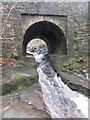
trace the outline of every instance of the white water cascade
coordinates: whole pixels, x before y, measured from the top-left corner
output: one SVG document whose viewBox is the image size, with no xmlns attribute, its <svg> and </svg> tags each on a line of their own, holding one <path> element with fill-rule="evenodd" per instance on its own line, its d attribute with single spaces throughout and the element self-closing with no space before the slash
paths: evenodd
<svg viewBox="0 0 90 120">
<path fill-rule="evenodd" d="M 88 98 L 81 94 L 77 92 L 71 90 L 67 85 L 63 83 L 61 79 L 53 69 L 50 63 L 47 59 L 44 54 L 36 52 L 31 52 L 29 51 L 28 53 L 33 55 L 38 66 L 37 65 L 37 70 L 39 77 L 39 83 L 40 83 L 43 94 L 43 100 L 45 103 L 47 107 L 52 118 L 88 118 Z"/>
</svg>

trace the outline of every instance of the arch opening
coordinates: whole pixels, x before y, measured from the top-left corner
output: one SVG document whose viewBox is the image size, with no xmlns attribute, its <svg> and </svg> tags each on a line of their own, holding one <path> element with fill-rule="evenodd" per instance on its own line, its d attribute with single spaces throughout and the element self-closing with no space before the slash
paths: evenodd
<svg viewBox="0 0 90 120">
<path fill-rule="evenodd" d="M 38 38 L 43 40 L 47 45 L 48 49 L 48 53 L 51 54 L 55 54 L 59 53 L 59 54 L 63 55 L 67 54 L 67 46 L 66 39 L 63 32 L 62 31 L 58 26 L 53 23 L 46 21 L 39 21 L 41 22 L 37 22 L 30 26 L 26 31 L 25 35 L 24 36 L 23 45 L 22 49 L 23 47 L 23 52 L 24 56 L 26 54 L 27 44 L 33 39 Z"/>
<path fill-rule="evenodd" d="M 48 55 L 48 47 L 45 41 L 41 39 L 37 38 L 33 39 L 27 44 L 26 50 L 26 53 L 28 53 L 28 51 L 35 51 L 40 52 L 41 50 L 41 53 L 47 53 Z"/>
</svg>

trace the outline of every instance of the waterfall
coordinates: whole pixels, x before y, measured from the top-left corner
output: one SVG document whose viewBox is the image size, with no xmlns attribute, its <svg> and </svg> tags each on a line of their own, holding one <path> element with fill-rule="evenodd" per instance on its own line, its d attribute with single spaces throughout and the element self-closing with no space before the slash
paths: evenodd
<svg viewBox="0 0 90 120">
<path fill-rule="evenodd" d="M 39 77 L 39 83 L 40 83 L 43 94 L 43 100 L 45 103 L 52 118 L 88 118 L 88 98 L 81 94 L 75 91 L 72 91 L 67 85 L 63 83 L 61 79 L 53 69 L 45 54 L 44 53 L 32 52 L 29 51 L 28 53 L 33 54 L 34 57 L 37 64 L 37 70 Z"/>
</svg>

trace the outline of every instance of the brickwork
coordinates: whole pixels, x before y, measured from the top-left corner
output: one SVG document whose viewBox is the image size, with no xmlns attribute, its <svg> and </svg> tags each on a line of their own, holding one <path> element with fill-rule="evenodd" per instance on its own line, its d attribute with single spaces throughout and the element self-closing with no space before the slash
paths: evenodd
<svg viewBox="0 0 90 120">
<path fill-rule="evenodd" d="M 87 19 L 88 15 L 88 3 L 71 3 L 67 2 L 57 3 L 43 3 L 45 2 L 29 3 L 22 2 L 18 3 L 8 2 L 4 2 L 0 4 L 1 8 L 0 9 L 0 16 L 2 13 L 2 28 L 1 32 L 2 36 L 2 46 L 3 48 L 2 55 L 5 56 L 11 57 L 12 55 L 13 54 L 18 56 L 22 56 L 22 44 L 24 35 L 27 29 L 33 24 L 38 22 L 39 21 L 48 21 L 53 23 L 59 27 L 63 32 L 66 38 L 67 45 L 66 46 L 67 50 L 67 54 L 73 54 L 75 51 L 77 47 L 78 44 L 79 48 L 78 51 L 81 55 L 81 53 L 86 53 L 88 50 L 88 37 L 89 39 L 88 31 L 87 27 L 88 27 Z"/>
</svg>

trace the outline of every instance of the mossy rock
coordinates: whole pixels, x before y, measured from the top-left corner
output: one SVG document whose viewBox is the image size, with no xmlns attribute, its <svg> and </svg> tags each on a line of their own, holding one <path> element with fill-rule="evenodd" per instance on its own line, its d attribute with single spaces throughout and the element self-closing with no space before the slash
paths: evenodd
<svg viewBox="0 0 90 120">
<path fill-rule="evenodd" d="M 37 76 L 31 77 L 33 76 L 26 76 L 16 75 L 12 81 L 10 82 L 13 84 L 18 88 L 20 86 L 27 87 L 31 85 L 37 81 Z"/>
<path fill-rule="evenodd" d="M 34 67 L 33 61 L 29 60 L 30 61 L 26 60 L 17 60 L 15 64 L 15 67 L 19 68 L 17 67 L 21 68 L 20 67 L 22 68 L 23 67 L 29 67 L 27 66 L 32 67 Z"/>
<path fill-rule="evenodd" d="M 61 63 L 57 63 L 53 66 L 58 70 L 56 71 L 61 71 L 65 72 L 70 71 L 74 71 L 80 69 L 78 70 L 82 69 L 82 67 L 85 67 L 86 68 L 85 64 L 86 65 L 84 62 L 89 58 L 82 56 L 84 57 L 80 56 L 82 57 L 72 57 L 65 60 L 65 61 Z M 83 65 L 84 63 L 84 66 Z"/>
<path fill-rule="evenodd" d="M 36 76 L 29 76 L 19 75 L 15 75 L 12 81 L 8 83 L 2 84 L 2 92 L 1 90 L 2 95 L 9 93 L 13 91 L 20 91 L 24 90 L 29 86 L 30 86 L 34 83 L 38 81 L 38 77 Z"/>
<path fill-rule="evenodd" d="M 6 84 L 2 84 L 0 87 L 2 87 L 2 90 L 0 91 L 0 95 L 2 95 L 12 92 L 10 91 L 14 91 L 16 88 L 14 84 L 8 83 L 4 83 Z"/>
</svg>

